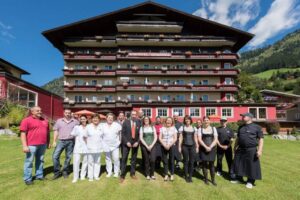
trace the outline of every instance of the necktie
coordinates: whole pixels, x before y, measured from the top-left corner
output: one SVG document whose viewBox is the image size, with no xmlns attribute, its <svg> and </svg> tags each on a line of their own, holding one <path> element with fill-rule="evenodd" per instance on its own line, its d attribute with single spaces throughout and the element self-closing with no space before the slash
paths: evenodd
<svg viewBox="0 0 300 200">
<path fill-rule="evenodd" d="M 132 138 L 135 139 L 136 129 L 135 123 L 136 122 L 132 121 L 131 130 Z"/>
</svg>

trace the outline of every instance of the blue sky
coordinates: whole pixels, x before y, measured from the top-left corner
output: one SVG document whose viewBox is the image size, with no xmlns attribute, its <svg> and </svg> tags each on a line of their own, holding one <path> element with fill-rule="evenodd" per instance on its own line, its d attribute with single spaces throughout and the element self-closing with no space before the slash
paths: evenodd
<svg viewBox="0 0 300 200">
<path fill-rule="evenodd" d="M 28 71 L 32 74 L 23 78 L 37 85 L 42 85 L 55 78 L 62 76 L 63 59 L 61 54 L 41 34 L 40 32 L 56 27 L 118 9 L 142 2 L 142 0 L 62 0 L 53 0 L 49 1 L 33 0 L 1 0 L 0 15 L 0 57 Z M 156 2 L 190 13 L 254 33 L 256 36 L 243 50 L 256 48 L 271 44 L 293 31 L 300 28 L 300 0 L 156 0 Z"/>
</svg>

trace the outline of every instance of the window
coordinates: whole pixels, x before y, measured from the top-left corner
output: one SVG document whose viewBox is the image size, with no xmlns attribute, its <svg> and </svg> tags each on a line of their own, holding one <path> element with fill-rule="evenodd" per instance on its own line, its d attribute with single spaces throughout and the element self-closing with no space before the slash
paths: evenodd
<svg viewBox="0 0 300 200">
<path fill-rule="evenodd" d="M 192 93 L 191 92 L 190 99 L 190 100 L 195 101 L 197 101 L 197 95 L 196 95 Z"/>
<path fill-rule="evenodd" d="M 134 79 L 130 79 L 129 82 L 129 84 L 135 84 L 135 80 Z"/>
<path fill-rule="evenodd" d="M 184 80 L 177 80 L 176 79 L 175 84 L 180 85 L 184 85 L 185 84 Z"/>
<path fill-rule="evenodd" d="M 133 101 L 135 100 L 135 96 L 133 95 L 127 95 L 128 100 Z"/>
<path fill-rule="evenodd" d="M 127 64 L 127 69 L 131 69 L 134 65 L 132 64 Z"/>
<path fill-rule="evenodd" d="M 144 69 L 149 69 L 150 68 L 149 64 L 144 64 Z"/>
<path fill-rule="evenodd" d="M 169 80 L 162 80 L 162 83 L 165 84 L 170 84 L 172 82 Z"/>
<path fill-rule="evenodd" d="M 76 94 L 75 98 L 75 102 L 83 102 L 83 97 L 81 96 L 77 96 Z"/>
<path fill-rule="evenodd" d="M 162 100 L 166 101 L 170 101 L 171 99 L 170 95 L 163 95 L 162 98 Z"/>
<path fill-rule="evenodd" d="M 190 110 L 190 116 L 193 117 L 199 117 L 200 115 L 200 108 L 195 108 L 191 107 Z"/>
<path fill-rule="evenodd" d="M 148 101 L 150 98 L 150 96 L 148 95 L 144 95 L 144 101 Z"/>
<path fill-rule="evenodd" d="M 143 111 L 144 115 L 144 116 L 151 117 L 152 115 L 152 109 L 150 108 L 142 108 L 141 110 Z"/>
<path fill-rule="evenodd" d="M 96 102 L 97 101 L 97 97 L 96 96 L 92 96 L 92 102 Z"/>
<path fill-rule="evenodd" d="M 201 100 L 204 101 L 208 101 L 209 99 L 208 95 L 202 95 L 202 96 Z"/>
<path fill-rule="evenodd" d="M 97 85 L 97 80 L 93 80 L 90 82 L 92 83 L 90 84 L 94 86 Z"/>
<path fill-rule="evenodd" d="M 32 107 L 37 105 L 37 93 L 34 92 L 21 87 L 17 86 L 13 84 L 9 83 L 8 88 L 8 97 L 10 101 L 14 102 L 26 107 Z"/>
<path fill-rule="evenodd" d="M 202 69 L 208 69 L 208 65 L 207 64 L 203 64 L 205 65 L 202 65 Z"/>
<path fill-rule="evenodd" d="M 108 65 L 107 65 L 103 68 L 106 70 L 112 70 L 112 66 Z"/>
<path fill-rule="evenodd" d="M 197 83 L 197 81 L 195 80 L 191 80 L 190 84 L 191 83 L 194 85 L 198 84 Z"/>
<path fill-rule="evenodd" d="M 224 69 L 231 69 L 232 68 L 232 64 L 230 63 L 224 63 Z"/>
<path fill-rule="evenodd" d="M 206 116 L 210 116 L 215 115 L 217 114 L 216 109 L 217 108 L 206 108 Z"/>
<path fill-rule="evenodd" d="M 222 108 L 222 117 L 233 117 L 233 109 L 231 108 Z"/>
<path fill-rule="evenodd" d="M 249 111 L 252 115 L 253 113 L 254 118 L 257 119 L 266 119 L 267 117 L 266 112 L 266 108 L 263 108 L 260 107 L 256 108 L 249 108 Z"/>
<path fill-rule="evenodd" d="M 225 82 L 224 80 L 225 85 L 230 85 L 234 82 L 232 82 L 232 78 L 225 78 Z"/>
<path fill-rule="evenodd" d="M 179 115 L 177 116 L 183 117 L 184 115 L 184 108 L 173 108 L 173 116 L 175 112 L 178 112 Z"/>
<path fill-rule="evenodd" d="M 157 108 L 157 115 L 161 117 L 167 117 L 168 115 L 168 108 Z"/>
<path fill-rule="evenodd" d="M 185 95 L 176 95 L 175 97 L 175 101 L 185 101 Z"/>
<path fill-rule="evenodd" d="M 75 80 L 75 84 L 76 86 L 80 86 L 84 84 L 83 81 L 84 80 Z"/>
<path fill-rule="evenodd" d="M 176 67 L 176 69 L 184 69 L 186 67 L 182 64 L 177 64 Z"/>
<path fill-rule="evenodd" d="M 202 85 L 208 85 L 209 83 L 209 81 L 207 80 L 202 80 Z"/>
<path fill-rule="evenodd" d="M 104 83 L 104 85 L 112 85 L 112 80 L 105 80 Z"/>
<path fill-rule="evenodd" d="M 226 101 L 231 101 L 233 98 L 231 93 L 226 93 L 225 96 Z"/>
</svg>

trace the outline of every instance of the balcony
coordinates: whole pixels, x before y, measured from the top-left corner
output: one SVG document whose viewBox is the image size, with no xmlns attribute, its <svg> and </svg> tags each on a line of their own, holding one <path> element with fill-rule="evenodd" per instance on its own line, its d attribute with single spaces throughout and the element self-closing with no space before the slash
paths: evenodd
<svg viewBox="0 0 300 200">
<path fill-rule="evenodd" d="M 103 76 L 116 76 L 116 70 L 110 70 L 90 69 L 64 69 L 63 72 L 64 72 L 64 76 L 81 76 L 86 77 Z"/>
<path fill-rule="evenodd" d="M 137 76 L 235 76 L 239 74 L 239 70 L 237 69 L 187 69 L 165 69 L 162 68 L 158 69 L 140 69 L 136 70 L 133 74 L 133 70 L 129 69 L 117 69 L 116 71 L 116 75 Z"/>
<path fill-rule="evenodd" d="M 110 86 L 104 85 L 97 84 L 99 85 L 65 85 L 64 87 L 64 91 L 67 92 L 114 92 L 116 91 L 115 86 Z"/>
<path fill-rule="evenodd" d="M 193 85 L 189 84 L 181 85 L 177 85 L 171 84 L 173 85 L 165 84 L 150 84 L 152 85 L 146 84 L 126 84 L 122 83 L 124 84 L 120 84 L 116 85 L 116 91 L 145 91 L 169 92 L 189 92 L 187 91 L 195 92 L 199 91 L 208 92 L 234 92 L 238 91 L 239 87 L 236 85 L 225 85 L 221 84 L 211 85 Z"/>
<path fill-rule="evenodd" d="M 78 61 L 89 60 L 102 61 L 100 60 L 107 61 L 115 61 L 116 59 L 116 54 L 114 53 L 105 53 L 98 51 L 100 52 L 94 52 L 94 54 L 78 54 L 72 51 L 69 51 L 64 54 L 64 60 L 69 61 Z"/>
</svg>

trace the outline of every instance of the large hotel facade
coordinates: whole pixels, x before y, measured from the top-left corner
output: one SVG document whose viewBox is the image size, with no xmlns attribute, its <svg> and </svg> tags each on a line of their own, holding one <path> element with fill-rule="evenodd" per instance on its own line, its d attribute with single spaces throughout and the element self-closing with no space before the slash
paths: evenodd
<svg viewBox="0 0 300 200">
<path fill-rule="evenodd" d="M 253 36 L 252 34 L 167 7 L 163 5 L 149 1 L 137 5 L 46 31 L 42 33 L 63 55 L 65 65 L 63 69 L 64 75 L 64 88 L 65 94 L 64 107 L 71 108 L 74 112 L 85 109 L 95 112 L 114 112 L 123 111 L 128 112 L 133 109 L 144 111 L 145 115 L 150 116 L 154 119 L 157 116 L 172 116 L 174 112 L 178 112 L 181 117 L 188 114 L 196 119 L 205 116 L 217 117 L 226 116 L 230 122 L 240 119 L 240 114 L 248 111 L 254 114 L 257 120 L 269 120 L 276 119 L 276 107 L 272 104 L 251 104 L 237 103 L 235 97 L 240 88 L 235 81 L 240 71 L 234 68 L 239 58 L 237 51 L 245 45 Z"/>
</svg>

